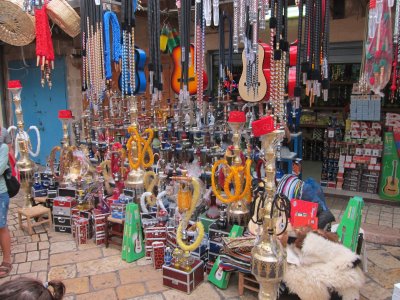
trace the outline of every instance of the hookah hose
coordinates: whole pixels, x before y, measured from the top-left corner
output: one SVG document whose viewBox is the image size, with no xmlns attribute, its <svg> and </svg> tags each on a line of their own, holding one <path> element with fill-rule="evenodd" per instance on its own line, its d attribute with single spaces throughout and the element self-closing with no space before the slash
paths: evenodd
<svg viewBox="0 0 400 300">
<path fill-rule="evenodd" d="M 196 227 L 198 230 L 198 235 L 195 241 L 191 245 L 187 245 L 182 239 L 183 224 L 187 225 L 196 207 L 196 205 L 200 197 L 200 184 L 197 178 L 192 177 L 191 181 L 193 188 L 193 195 L 190 209 L 186 213 L 185 219 L 180 222 L 177 230 L 177 234 L 176 239 L 179 246 L 183 251 L 188 252 L 192 251 L 198 248 L 200 245 L 204 236 L 204 227 L 201 221 L 196 222 Z"/>
<path fill-rule="evenodd" d="M 245 166 L 229 166 L 227 160 L 222 159 L 215 162 L 212 168 L 212 174 L 211 178 L 212 184 L 212 189 L 216 197 L 222 202 L 228 204 L 243 198 L 246 197 L 248 202 L 252 201 L 251 200 L 251 195 L 250 191 L 251 183 L 251 167 L 252 161 L 249 159 L 246 160 Z M 217 168 L 221 165 L 226 165 L 229 171 L 229 173 L 225 180 L 223 189 L 227 197 L 223 197 L 218 191 L 215 180 L 215 175 Z M 245 180 L 245 184 L 242 192 L 242 179 L 240 175 L 241 172 L 244 172 Z M 230 191 L 230 186 L 232 182 L 235 187 L 235 192 L 233 195 Z"/>
<path fill-rule="evenodd" d="M 121 39 L 120 28 L 117 16 L 114 12 L 108 11 L 104 13 L 104 22 L 103 20 L 104 26 L 104 57 L 105 71 L 106 79 L 108 80 L 112 78 L 111 60 L 115 63 L 119 63 L 121 56 L 121 46 L 120 41 Z M 112 38 L 113 43 L 111 51 L 110 47 L 110 22 L 111 23 L 113 40 Z M 111 54 L 113 54 L 113 58 L 111 59 Z"/>
<path fill-rule="evenodd" d="M 285 214 L 285 218 L 284 227 L 281 232 L 277 233 L 276 235 L 278 236 L 282 234 L 286 231 L 288 225 L 290 213 L 291 211 L 291 204 L 289 198 L 285 195 L 281 193 L 277 193 L 275 196 L 271 206 L 270 217 L 272 220 L 274 213 L 275 209 L 276 209 L 280 212 L 284 212 Z"/>
<path fill-rule="evenodd" d="M 263 221 L 263 218 L 259 218 L 258 216 L 260 211 L 264 206 L 266 197 L 265 196 L 265 185 L 261 187 L 259 184 L 253 191 L 253 195 L 254 200 L 250 204 L 250 210 L 251 220 L 254 224 L 261 225 L 262 225 Z M 264 183 L 264 181 L 262 180 L 257 180 L 257 182 L 261 182 Z M 256 219 L 252 218 L 256 215 Z M 256 200 L 259 199 L 258 201 Z"/>
<path fill-rule="evenodd" d="M 135 126 L 130 126 L 128 129 L 129 134 L 131 135 L 127 142 L 127 148 L 129 153 L 128 158 L 131 169 L 136 169 L 141 166 L 144 168 L 148 168 L 152 166 L 154 162 L 154 157 L 151 145 L 154 133 L 150 128 L 146 129 L 144 133 L 150 134 L 147 140 L 142 137 L 138 132 Z M 132 157 L 132 143 L 136 141 L 138 154 L 137 152 L 138 161 L 135 163 Z M 149 161 L 146 163 L 144 159 L 146 152 L 149 157 Z"/>
<path fill-rule="evenodd" d="M 156 199 L 148 196 L 153 195 L 152 194 L 152 192 L 154 188 L 157 183 L 158 179 L 156 173 L 153 171 L 146 171 L 143 178 L 144 188 L 145 186 L 146 192 L 150 192 L 150 195 L 147 194 L 145 197 L 148 205 L 153 206 L 156 204 Z M 153 177 L 153 178 L 151 181 L 150 178 Z"/>
</svg>

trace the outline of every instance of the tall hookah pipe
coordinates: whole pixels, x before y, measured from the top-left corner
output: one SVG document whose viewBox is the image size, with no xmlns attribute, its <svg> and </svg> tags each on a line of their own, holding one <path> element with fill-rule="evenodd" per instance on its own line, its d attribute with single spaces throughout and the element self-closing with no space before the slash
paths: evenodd
<svg viewBox="0 0 400 300">
<path fill-rule="evenodd" d="M 36 164 L 28 156 L 34 154 L 38 155 L 40 150 L 40 138 L 39 131 L 36 127 L 36 131 L 38 140 L 38 145 L 36 152 L 32 152 L 31 145 L 28 133 L 24 131 L 24 125 L 22 109 L 21 104 L 21 94 L 22 86 L 19 80 L 8 81 L 8 90 L 12 93 L 13 101 L 15 104 L 15 113 L 17 121 L 17 127 L 18 131 L 16 137 L 16 156 L 19 152 L 20 156 L 16 163 L 16 167 L 19 173 L 21 182 L 21 186 L 25 193 L 24 200 L 24 208 L 28 208 L 32 206 L 31 190 L 33 177 L 34 173 L 37 168 Z M 13 129 L 9 129 L 10 131 Z"/>
<path fill-rule="evenodd" d="M 13 95 L 13 100 L 15 104 L 15 112 L 17 120 L 17 126 L 13 125 L 8 127 L 7 131 L 12 135 L 13 130 L 17 131 L 15 137 L 14 148 L 15 158 L 19 158 L 20 150 L 18 141 L 25 141 L 24 143 L 27 147 L 28 152 L 32 157 L 36 157 L 39 155 L 41 142 L 39 128 L 38 130 L 37 126 L 31 125 L 27 131 L 24 130 L 24 125 L 22 109 L 21 104 L 21 100 L 20 96 L 22 88 L 21 82 L 17 80 L 13 80 L 8 82 L 8 88 Z M 37 144 L 35 153 L 33 152 L 31 142 L 29 137 L 29 133 L 32 129 L 35 131 L 37 139 Z"/>
</svg>

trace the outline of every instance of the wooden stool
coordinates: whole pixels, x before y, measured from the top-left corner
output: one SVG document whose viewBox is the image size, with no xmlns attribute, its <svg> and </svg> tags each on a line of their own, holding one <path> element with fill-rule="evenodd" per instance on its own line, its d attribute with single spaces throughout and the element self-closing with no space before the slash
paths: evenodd
<svg viewBox="0 0 400 300">
<path fill-rule="evenodd" d="M 113 244 L 118 245 L 122 247 L 122 241 L 119 243 L 110 239 L 114 236 L 117 236 L 123 238 L 124 223 L 124 219 L 120 219 L 114 218 L 110 216 L 106 216 L 105 236 L 105 245 L 107 249 L 109 245 L 109 244 Z M 113 227 L 116 223 L 119 228 L 119 231 L 113 229 Z"/>
<path fill-rule="evenodd" d="M 18 211 L 18 215 L 19 227 L 22 229 L 27 229 L 28 233 L 31 235 L 35 234 L 34 233 L 32 227 L 33 227 L 46 223 L 48 223 L 50 228 L 52 226 L 51 211 L 50 209 L 40 205 L 32 207 L 28 208 L 20 208 Z M 22 216 L 26 216 L 26 223 L 28 224 L 23 224 L 22 221 Z M 32 222 L 31 218 L 38 218 L 38 222 Z M 43 219 L 44 215 L 48 215 L 48 219 Z"/>
<path fill-rule="evenodd" d="M 254 291 L 258 293 L 259 291 L 259 284 L 253 275 L 249 274 L 245 274 L 241 272 L 238 272 L 239 276 L 238 281 L 238 292 L 239 296 L 241 296 L 245 293 L 244 292 L 245 287 L 246 289 Z"/>
</svg>

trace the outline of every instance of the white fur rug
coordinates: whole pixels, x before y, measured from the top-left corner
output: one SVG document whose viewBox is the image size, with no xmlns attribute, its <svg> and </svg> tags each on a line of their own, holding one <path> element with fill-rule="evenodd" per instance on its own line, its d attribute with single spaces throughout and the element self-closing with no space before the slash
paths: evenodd
<svg viewBox="0 0 400 300">
<path fill-rule="evenodd" d="M 341 295 L 343 300 L 356 300 L 360 298 L 359 291 L 365 282 L 364 274 L 359 266 L 354 267 L 354 265 L 360 258 L 360 257 L 342 245 L 330 241 L 314 233 L 309 233 L 305 239 L 302 250 L 296 248 L 292 245 L 287 247 L 294 247 L 293 251 L 298 255 L 298 265 L 289 265 L 286 273 L 284 277 L 284 281 L 291 292 L 296 294 L 303 300 L 330 300 L 330 290 L 336 290 Z"/>
</svg>

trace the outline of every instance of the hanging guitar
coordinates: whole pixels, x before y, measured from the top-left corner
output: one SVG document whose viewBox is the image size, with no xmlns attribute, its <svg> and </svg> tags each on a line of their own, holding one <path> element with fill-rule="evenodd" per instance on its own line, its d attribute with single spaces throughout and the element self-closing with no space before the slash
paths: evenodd
<svg viewBox="0 0 400 300">
<path fill-rule="evenodd" d="M 173 91 L 177 94 L 179 94 L 181 85 L 181 77 L 182 71 L 181 57 L 182 53 L 181 46 L 178 46 L 173 49 L 172 53 L 173 65 L 173 70 L 171 78 L 171 87 Z M 194 63 L 194 58 L 195 48 L 191 43 L 190 47 L 189 58 L 188 72 L 189 76 L 188 81 L 188 90 L 190 95 L 195 95 L 197 91 L 197 84 L 198 76 L 195 72 Z M 203 90 L 207 87 L 208 83 L 208 79 L 207 75 L 205 71 L 203 71 Z"/>
<path fill-rule="evenodd" d="M 258 46 L 257 53 L 252 53 L 250 48 L 243 50 L 242 54 L 242 58 L 243 70 L 239 82 L 238 87 L 239 93 L 241 97 L 244 101 L 251 102 L 257 102 L 261 100 L 265 97 L 267 90 L 267 81 L 262 68 L 264 59 L 264 49 L 259 43 Z"/>
<path fill-rule="evenodd" d="M 270 64 L 271 56 L 271 46 L 265 43 L 259 43 L 262 47 L 264 50 L 264 59 L 262 67 L 263 71 L 267 84 L 267 86 L 270 86 L 271 80 Z M 265 97 L 265 100 L 269 100 L 270 98 L 270 91 L 271 90 L 267 89 Z"/>
<path fill-rule="evenodd" d="M 144 69 L 147 57 L 146 52 L 140 48 L 135 46 L 135 87 L 134 95 L 142 94 L 146 92 L 147 81 Z M 120 74 L 118 82 L 120 90 L 122 87 L 122 74 Z M 129 83 L 128 86 L 128 95 L 131 95 L 131 88 Z M 130 76 L 128 73 L 128 83 L 130 80 Z"/>
<path fill-rule="evenodd" d="M 246 25 L 247 31 L 244 45 L 245 45 L 242 55 L 242 63 L 243 67 L 238 86 L 238 90 L 241 97 L 244 101 L 251 102 L 257 102 L 261 100 L 265 97 L 267 90 L 267 82 L 263 72 L 264 56 L 264 48 L 258 43 L 256 38 L 254 45 L 252 42 L 253 33 L 258 31 L 257 30 L 253 32 L 252 26 L 250 26 L 249 15 L 249 9 L 247 6 L 246 11 Z"/>
</svg>

